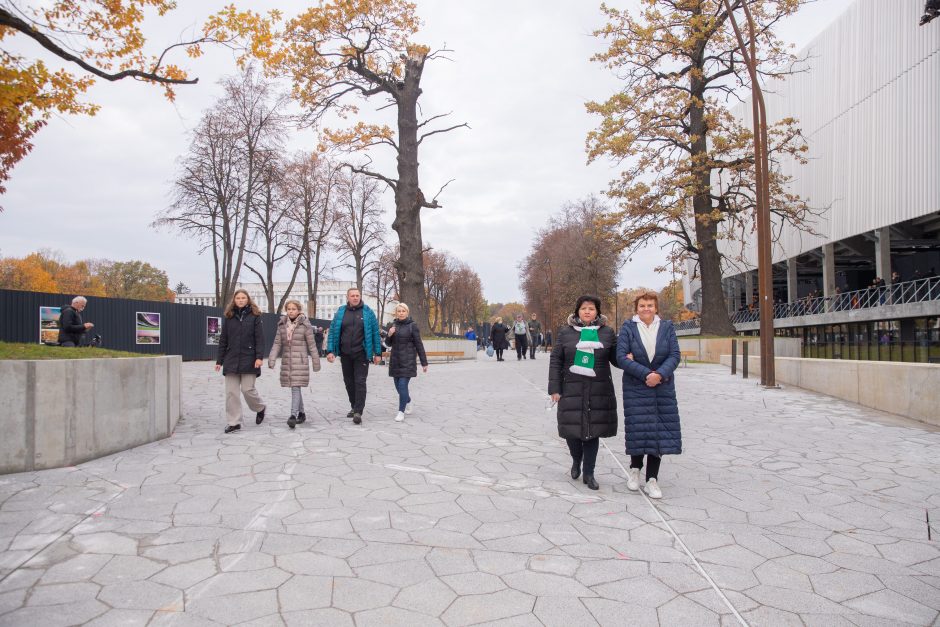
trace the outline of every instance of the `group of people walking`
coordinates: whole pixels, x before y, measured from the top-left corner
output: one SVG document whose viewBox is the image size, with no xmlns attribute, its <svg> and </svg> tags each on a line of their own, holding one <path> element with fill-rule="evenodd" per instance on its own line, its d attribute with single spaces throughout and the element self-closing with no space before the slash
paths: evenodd
<svg viewBox="0 0 940 627">
<path fill-rule="evenodd" d="M 543 342 L 542 326 L 535 313 L 531 313 L 531 319 L 526 323 L 523 314 L 517 313 L 511 327 L 504 324 L 502 317 L 497 317 L 495 322 L 491 328 L 490 340 L 498 361 L 504 361 L 503 352 L 510 347 L 509 337 L 513 337 L 518 360 L 529 359 L 534 360 L 537 347 Z"/>
<path fill-rule="evenodd" d="M 241 429 L 242 412 L 241 397 L 245 399 L 258 425 L 265 419 L 266 407 L 255 386 L 263 362 L 264 338 L 260 311 L 246 290 L 238 289 L 225 311 L 215 369 L 225 376 L 226 434 Z M 380 364 L 383 348 L 378 321 L 371 308 L 363 304 L 360 289 L 350 288 L 347 292 L 347 303 L 338 309 L 332 321 L 327 338 L 326 359 L 331 364 L 339 357 L 350 408 L 346 416 L 355 424 L 361 424 L 366 398 L 366 384 L 370 363 Z M 291 407 L 287 425 L 291 430 L 306 420 L 301 389 L 309 385 L 310 369 L 317 373 L 321 367 L 322 339 L 318 340 L 316 330 L 304 314 L 299 301 L 291 300 L 285 304 L 285 313 L 278 322 L 273 345 L 267 357 L 269 369 L 275 368 L 280 357 L 280 385 L 291 389 Z M 408 305 L 401 303 L 396 307 L 396 318 L 388 333 L 384 347 L 391 349 L 389 372 L 399 396 L 398 411 L 394 419 L 400 422 L 412 411 L 408 382 L 417 375 L 416 361 L 420 360 L 423 370 L 427 373 L 428 363 L 419 328 L 410 317 Z"/>
<path fill-rule="evenodd" d="M 566 440 L 572 460 L 570 475 L 594 490 L 600 489 L 594 474 L 600 439 L 617 435 L 619 421 L 612 366 L 622 369 L 624 409 L 625 450 L 631 461 L 626 484 L 631 491 L 640 489 L 640 471 L 645 467 L 645 492 L 652 498 L 662 498 L 658 477 L 662 456 L 681 453 L 681 431 L 673 373 L 681 361 L 678 340 L 671 322 L 658 318 L 658 295 L 650 291 L 635 298 L 635 316 L 624 323 L 617 335 L 602 312 L 600 298 L 589 295 L 580 297 L 566 323 L 557 331 L 549 363 L 548 392 L 557 407 L 558 434 Z M 254 385 L 263 364 L 264 339 L 260 313 L 247 291 L 238 289 L 225 311 L 216 367 L 225 377 L 226 434 L 241 429 L 241 396 L 255 414 L 255 424 L 262 424 L 267 409 Z M 339 357 L 350 408 L 346 416 L 361 425 L 366 398 L 366 382 L 370 365 L 379 363 L 384 348 L 375 314 L 363 303 L 360 290 L 353 288 L 347 291 L 347 303 L 339 308 L 329 328 L 325 358 L 332 364 Z M 287 425 L 291 430 L 306 420 L 301 389 L 309 384 L 310 370 L 320 371 L 320 351 L 314 328 L 304 314 L 300 302 L 291 299 L 279 321 L 267 365 L 273 369 L 281 358 L 280 385 L 291 389 L 291 405 Z M 399 396 L 395 421 L 402 422 L 413 407 L 408 385 L 417 374 L 418 361 L 426 373 L 429 365 L 419 328 L 411 318 L 409 307 L 403 302 L 396 307 L 395 318 L 384 343 L 392 351 L 387 371 Z M 509 333 L 515 336 L 517 359 L 534 358 L 535 345 L 527 356 L 528 338 L 540 336 L 541 326 L 534 313 L 528 323 L 518 314 L 511 328 L 498 319 L 490 334 L 498 360 L 502 361 Z"/>
<path fill-rule="evenodd" d="M 662 455 L 681 454 L 681 432 L 674 378 L 681 356 L 677 338 L 672 322 L 658 318 L 658 295 L 650 292 L 639 295 L 634 302 L 635 316 L 622 324 L 619 334 L 614 333 L 602 311 L 599 297 L 586 295 L 579 298 L 565 325 L 557 332 L 549 366 L 548 393 L 557 405 L 558 434 L 566 440 L 572 459 L 571 478 L 581 480 L 592 490 L 600 489 L 594 474 L 600 439 L 617 435 L 619 419 L 611 366 L 622 369 L 624 413 L 625 450 L 631 461 L 627 476 L 627 487 L 634 491 L 640 489 L 640 472 L 645 464 L 645 492 L 652 498 L 662 498 L 658 478 Z"/>
</svg>

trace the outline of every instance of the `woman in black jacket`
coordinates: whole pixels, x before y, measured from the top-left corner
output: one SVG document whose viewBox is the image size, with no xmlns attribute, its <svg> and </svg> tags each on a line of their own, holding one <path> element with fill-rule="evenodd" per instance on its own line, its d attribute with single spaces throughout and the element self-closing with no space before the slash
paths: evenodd
<svg viewBox="0 0 940 627">
<path fill-rule="evenodd" d="M 249 293 L 243 289 L 237 289 L 224 313 L 225 317 L 221 331 L 215 371 L 222 370 L 225 379 L 227 428 L 225 434 L 241 429 L 241 403 L 239 392 L 243 395 L 251 411 L 256 412 L 256 424 L 260 424 L 264 420 L 266 407 L 255 387 L 255 379 L 260 376 L 264 345 L 263 330 L 259 308 L 252 302 Z"/>
<path fill-rule="evenodd" d="M 389 365 L 389 375 L 393 378 L 396 389 L 399 395 L 399 407 L 395 418 L 396 422 L 402 422 L 406 414 L 412 414 L 411 399 L 408 388 L 411 379 L 417 376 L 416 360 L 420 359 L 423 371 L 427 372 L 428 362 L 418 326 L 411 319 L 409 306 L 400 302 L 396 308 L 396 319 L 388 331 L 386 344 L 391 350 Z"/>
<path fill-rule="evenodd" d="M 503 324 L 502 317 L 497 317 L 495 323 L 492 327 L 490 336 L 495 353 L 498 361 L 504 361 L 503 356 L 503 351 L 509 347 L 509 343 L 507 339 L 509 328 Z"/>
<path fill-rule="evenodd" d="M 559 436 L 565 438 L 572 458 L 571 477 L 576 480 L 583 471 L 583 481 L 592 491 L 599 488 L 593 474 L 599 446 L 599 438 L 616 436 L 619 422 L 615 392 L 610 366 L 615 364 L 616 336 L 601 313 L 601 302 L 597 296 L 584 295 L 577 300 L 574 313 L 555 335 L 555 341 L 550 358 L 548 392 L 558 405 L 557 414 Z"/>
</svg>

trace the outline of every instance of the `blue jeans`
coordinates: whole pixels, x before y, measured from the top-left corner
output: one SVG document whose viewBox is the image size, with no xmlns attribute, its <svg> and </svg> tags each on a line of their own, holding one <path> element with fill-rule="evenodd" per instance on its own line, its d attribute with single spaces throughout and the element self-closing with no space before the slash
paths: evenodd
<svg viewBox="0 0 940 627">
<path fill-rule="evenodd" d="M 411 402 L 411 399 L 409 394 L 408 387 L 410 381 L 410 377 L 394 377 L 394 384 L 399 395 L 399 407 L 398 411 L 404 412 L 407 404 Z"/>
</svg>

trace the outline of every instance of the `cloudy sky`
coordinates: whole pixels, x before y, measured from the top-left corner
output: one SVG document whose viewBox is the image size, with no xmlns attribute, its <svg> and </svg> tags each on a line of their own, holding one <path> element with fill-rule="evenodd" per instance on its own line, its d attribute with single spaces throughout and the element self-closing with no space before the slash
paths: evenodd
<svg viewBox="0 0 940 627">
<path fill-rule="evenodd" d="M 452 61 L 430 63 L 425 73 L 421 103 L 426 116 L 453 111 L 452 119 L 472 126 L 428 140 L 420 155 L 422 188 L 430 195 L 451 178 L 456 179 L 439 198 L 444 208 L 423 212 L 424 237 L 434 248 L 447 250 L 472 265 L 483 281 L 485 295 L 490 302 L 520 300 L 517 265 L 528 251 L 533 235 L 564 202 L 603 192 L 617 171 L 608 163 L 586 164 L 583 140 L 596 121 L 584 112 L 585 101 L 604 99 L 616 89 L 616 80 L 589 58 L 602 46 L 590 33 L 603 24 L 598 2 L 587 0 L 479 0 L 472 2 L 417 0 L 424 27 L 416 39 L 435 48 L 450 48 Z M 148 226 L 167 203 L 178 157 L 186 151 L 189 132 L 219 94 L 218 79 L 236 70 L 230 53 L 216 50 L 187 65 L 200 84 L 179 89 L 176 103 L 167 102 L 157 89 L 133 82 L 95 85 L 89 97 L 103 106 L 95 118 L 56 118 L 37 136 L 35 149 L 13 172 L 0 216 L 0 256 L 22 256 L 43 247 L 60 251 L 69 261 L 84 258 L 141 259 L 167 271 L 172 286 L 183 280 L 194 292 L 212 290 L 211 258 L 198 255 L 196 242 Z M 848 6 L 853 0 L 817 0 L 780 28 L 782 38 L 803 47 Z M 185 0 L 175 12 L 146 26 L 150 44 L 172 43 L 201 24 L 216 2 Z M 670 277 L 652 272 L 663 256 L 655 247 L 635 256 L 622 272 L 620 285 L 662 287 Z M 301 130 L 290 136 L 290 148 L 311 149 L 317 144 L 313 131 Z M 373 156 L 378 167 L 393 173 L 392 154 L 377 151 Z M 275 4 L 289 17 L 310 3 L 284 1 Z M 252 0 L 249 6 L 259 11 L 276 3 Z M 17 45 L 25 54 L 39 54 L 28 42 Z M 390 217 L 393 205 L 390 195 L 385 202 Z M 348 271 L 336 270 L 336 278 L 346 278 Z M 610 2 L 626 7 L 632 2 Z"/>
</svg>

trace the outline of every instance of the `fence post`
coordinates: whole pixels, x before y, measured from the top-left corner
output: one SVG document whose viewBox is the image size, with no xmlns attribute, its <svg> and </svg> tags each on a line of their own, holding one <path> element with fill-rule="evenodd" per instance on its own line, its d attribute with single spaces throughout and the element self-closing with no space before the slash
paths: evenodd
<svg viewBox="0 0 940 627">
<path fill-rule="evenodd" d="M 744 379 L 748 379 L 748 343 L 745 339 L 742 343 L 742 375 Z"/>
<path fill-rule="evenodd" d="M 732 338 L 731 345 L 731 374 L 735 375 L 737 370 L 737 366 L 736 362 L 737 356 L 737 340 Z"/>
</svg>

